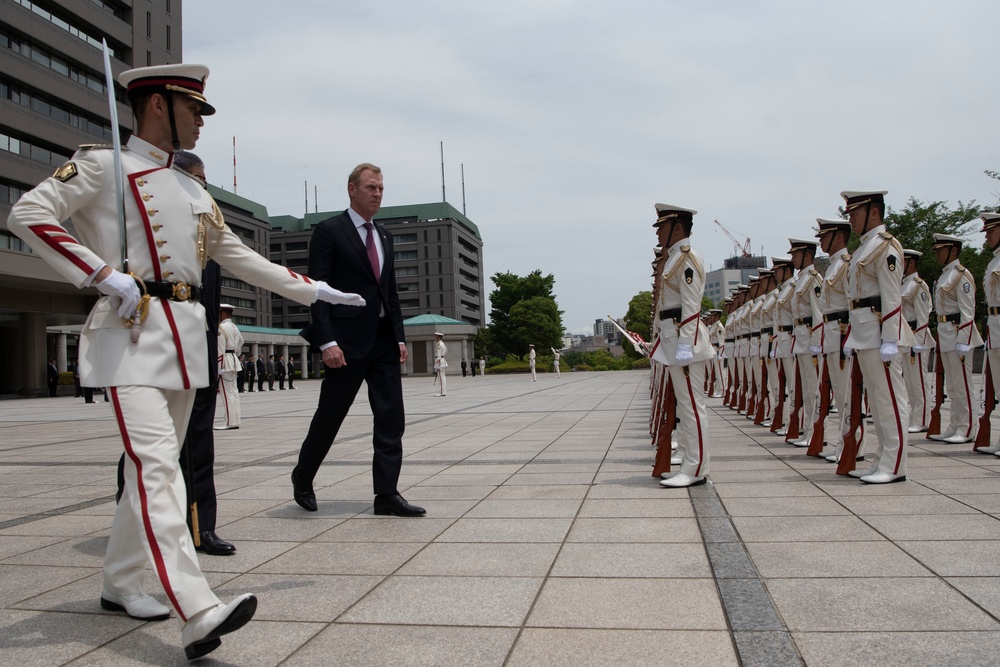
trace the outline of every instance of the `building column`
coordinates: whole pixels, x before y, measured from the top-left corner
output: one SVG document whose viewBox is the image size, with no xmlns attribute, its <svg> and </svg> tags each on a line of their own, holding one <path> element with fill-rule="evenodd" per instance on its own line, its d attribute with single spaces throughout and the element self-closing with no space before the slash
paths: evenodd
<svg viewBox="0 0 1000 667">
<path fill-rule="evenodd" d="M 303 344 L 299 346 L 298 357 L 298 364 L 302 379 L 307 379 L 311 377 L 310 372 L 310 361 L 309 354 L 310 346 L 307 344 Z"/>
<path fill-rule="evenodd" d="M 58 333 L 56 336 L 56 349 L 55 347 L 57 369 L 61 372 L 65 372 L 68 370 L 67 361 L 67 335 L 64 333 Z"/>
<path fill-rule="evenodd" d="M 19 357 L 20 394 L 28 396 L 42 396 L 47 395 L 47 374 L 46 315 L 42 313 L 19 313 L 19 340 L 20 352 Z"/>
</svg>

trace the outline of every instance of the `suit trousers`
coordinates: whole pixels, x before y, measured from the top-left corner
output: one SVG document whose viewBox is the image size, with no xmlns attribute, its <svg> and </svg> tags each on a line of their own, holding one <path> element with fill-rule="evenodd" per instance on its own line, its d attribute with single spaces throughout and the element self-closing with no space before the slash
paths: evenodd
<svg viewBox="0 0 1000 667">
<path fill-rule="evenodd" d="M 362 383 L 367 382 L 369 401 L 373 415 L 373 486 L 375 494 L 395 494 L 402 462 L 402 438 L 405 428 L 405 418 L 402 389 L 399 348 L 389 318 L 380 318 L 377 337 L 370 356 L 359 359 L 346 358 L 346 365 L 336 369 L 326 367 L 317 410 L 301 448 L 295 472 L 297 479 L 304 482 L 312 482 L 330 449 L 342 423 L 353 403 Z"/>
<path fill-rule="evenodd" d="M 963 360 L 956 351 L 941 352 L 945 375 L 947 393 L 950 399 L 950 415 L 948 429 L 942 429 L 942 433 L 958 435 L 967 438 L 974 438 L 976 429 L 977 411 L 973 401 L 971 383 L 973 359 L 973 353 L 966 354 Z"/>
<path fill-rule="evenodd" d="M 903 372 L 906 382 L 908 398 L 910 403 L 910 426 L 925 428 L 929 425 L 929 404 L 927 398 L 926 367 L 927 361 L 926 352 L 915 353 L 911 351 L 905 355 L 901 349 L 900 351 L 904 359 Z"/>
<path fill-rule="evenodd" d="M 676 455 L 682 459 L 678 472 L 693 477 L 701 477 L 708 474 L 710 458 L 707 448 L 707 411 L 703 386 L 708 361 L 692 362 L 686 366 L 667 366 L 677 402 L 676 415 L 680 423 L 675 432 L 675 438 L 678 443 Z"/>
<path fill-rule="evenodd" d="M 202 574 L 186 521 L 187 499 L 183 478 L 179 470 L 180 434 L 185 433 L 196 390 L 175 391 L 143 386 L 111 387 L 112 404 L 125 448 L 124 491 L 117 508 L 104 562 L 104 589 L 112 594 L 129 595 L 141 592 L 146 563 L 150 562 L 181 624 L 197 613 L 220 603 Z"/>
<path fill-rule="evenodd" d="M 225 417 L 227 426 L 232 427 L 240 427 L 241 413 L 240 400 L 236 386 L 236 371 L 226 371 L 219 377 L 218 388 L 219 398 L 221 399 L 222 407 L 221 413 Z"/>
<path fill-rule="evenodd" d="M 879 348 L 855 350 L 855 363 L 860 363 L 878 442 L 872 467 L 879 471 L 897 475 L 905 475 L 907 467 L 907 453 L 909 414 L 909 405 L 902 373 L 903 355 L 897 355 L 897 359 L 887 364 L 881 361 Z"/>
</svg>

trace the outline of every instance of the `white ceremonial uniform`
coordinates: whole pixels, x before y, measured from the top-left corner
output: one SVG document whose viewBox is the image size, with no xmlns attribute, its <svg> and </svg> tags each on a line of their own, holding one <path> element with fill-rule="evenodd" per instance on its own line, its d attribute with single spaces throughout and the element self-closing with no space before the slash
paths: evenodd
<svg viewBox="0 0 1000 667">
<path fill-rule="evenodd" d="M 83 328 L 80 345 L 80 382 L 87 387 L 110 386 L 113 407 L 125 449 L 125 483 L 112 528 L 104 565 L 104 591 L 114 595 L 141 593 L 146 561 L 151 564 L 180 621 L 220 603 L 202 575 L 186 521 L 187 506 L 184 482 L 178 468 L 179 454 L 197 388 L 207 386 L 209 366 L 204 308 L 196 297 L 183 301 L 152 298 L 139 340 L 135 344 L 108 296 L 98 299 Z M 198 181 L 171 166 L 173 156 L 133 135 L 122 152 L 129 269 L 144 280 L 201 284 L 202 266 L 197 249 L 199 222 L 205 222 L 207 254 L 237 277 L 307 305 L 315 299 L 316 283 L 262 258 L 225 226 L 212 198 Z M 105 264 L 121 270 L 121 248 L 114 180 L 113 151 L 101 149 L 81 149 L 57 174 L 22 196 L 11 211 L 8 228 L 28 243 L 34 251 L 76 287 L 86 287 Z M 75 238 L 61 223 L 72 216 Z"/>
<path fill-rule="evenodd" d="M 784 401 L 783 416 L 783 423 L 779 431 L 780 435 L 786 435 L 794 407 L 795 375 L 793 345 L 794 318 L 792 304 L 796 284 L 794 278 L 790 278 L 778 287 L 777 301 L 774 318 L 776 329 L 776 341 L 774 347 L 776 366 L 776 371 L 783 373 L 785 381 L 785 395 L 777 397 L 779 401 Z"/>
<path fill-rule="evenodd" d="M 938 341 L 944 368 L 947 391 L 950 401 L 950 411 L 949 424 L 938 439 L 954 436 L 964 441 L 974 439 L 977 425 L 977 407 L 972 395 L 972 375 L 973 353 L 961 354 L 955 349 L 959 343 L 975 349 L 984 343 L 974 321 L 975 315 L 975 284 L 972 275 L 957 259 L 946 266 L 936 284 L 934 297 L 935 309 L 938 319 Z"/>
<path fill-rule="evenodd" d="M 674 389 L 677 402 L 676 415 L 679 421 L 676 438 L 678 442 L 677 456 L 681 458 L 679 473 L 696 479 L 708 475 L 710 458 L 707 448 L 707 412 L 703 389 L 706 366 L 713 353 L 707 330 L 700 317 L 701 302 L 704 291 L 704 271 L 701 259 L 689 245 L 690 240 L 685 238 L 672 245 L 667 252 L 667 259 L 662 276 L 659 304 L 661 310 L 676 314 L 660 320 L 658 336 L 651 353 L 651 358 L 665 365 Z M 691 346 L 693 360 L 684 365 L 677 364 L 676 353 L 678 344 Z"/>
<path fill-rule="evenodd" d="M 880 352 L 881 342 L 892 342 L 900 346 L 913 345 L 913 335 L 901 313 L 901 277 L 903 254 L 899 242 L 880 225 L 861 236 L 861 244 L 852 256 L 848 272 L 848 295 L 851 300 L 850 325 L 846 346 L 853 349 L 862 372 L 878 444 L 869 473 L 879 472 L 901 477 L 906 475 L 909 412 L 909 404 L 902 375 L 903 354 L 888 363 L 881 362 Z"/>
<path fill-rule="evenodd" d="M 903 316 L 914 332 L 915 344 L 909 350 L 909 359 L 904 365 L 904 373 L 910 405 L 910 432 L 921 432 L 926 430 L 929 423 L 930 402 L 927 395 L 926 369 L 931 350 L 937 346 L 929 327 L 929 320 L 932 309 L 932 302 L 930 290 L 925 281 L 917 274 L 913 273 L 904 278 L 901 289 L 902 296 Z"/>
<path fill-rule="evenodd" d="M 820 308 L 820 297 L 822 286 L 822 278 L 814 266 L 810 265 L 798 271 L 792 305 L 794 327 L 793 332 L 793 352 L 798 376 L 797 380 L 801 382 L 802 410 L 799 416 L 800 421 L 799 440 L 794 444 L 804 446 L 809 445 L 818 411 L 819 383 L 817 357 L 813 355 L 811 348 L 819 348 L 821 343 L 822 315 Z"/>
<path fill-rule="evenodd" d="M 536 382 L 536 351 L 532 348 L 531 348 L 528 355 L 530 372 L 531 374 L 532 382 Z"/>
<path fill-rule="evenodd" d="M 851 375 L 854 356 L 846 357 L 843 350 L 849 324 L 850 304 L 847 293 L 847 280 L 851 256 L 845 248 L 832 254 L 827 269 L 822 279 L 820 306 L 823 316 L 820 347 L 823 351 L 823 362 L 829 371 L 834 406 L 837 408 L 839 421 L 837 447 L 832 460 L 838 462 L 844 446 L 844 437 L 848 434 L 850 421 Z M 859 452 L 863 451 L 863 436 L 865 423 L 862 419 L 861 433 L 858 437 Z"/>
<path fill-rule="evenodd" d="M 557 378 L 561 377 L 560 372 L 560 359 L 561 355 L 559 351 L 554 348 L 549 347 L 553 354 L 553 360 L 554 370 Z"/>
<path fill-rule="evenodd" d="M 986 269 L 983 280 L 984 294 L 988 314 L 986 336 L 986 347 L 989 366 L 994 388 L 1000 388 L 1000 248 L 993 251 L 993 256 Z M 1000 438 L 995 445 L 988 447 L 979 448 L 975 451 L 997 454 L 1000 450 Z"/>
<path fill-rule="evenodd" d="M 747 301 L 735 311 L 737 336 L 736 347 L 736 362 L 739 368 L 740 376 L 740 387 L 737 388 L 739 392 L 743 392 L 743 387 L 746 387 L 746 393 L 750 392 L 751 382 L 749 364 L 750 334 L 749 319 L 752 302 Z"/>
<path fill-rule="evenodd" d="M 480 376 L 485 376 L 485 372 L 486 364 L 484 358 L 479 361 Z"/>
<path fill-rule="evenodd" d="M 447 352 L 447 348 L 442 340 L 435 343 L 434 348 L 434 368 L 439 380 L 440 386 L 440 396 L 446 396 L 446 370 L 448 363 L 445 357 Z"/>
<path fill-rule="evenodd" d="M 759 294 L 750 304 L 749 316 L 750 340 L 748 360 L 751 381 L 749 391 L 755 392 L 755 402 L 763 400 L 765 394 L 763 384 L 763 377 L 760 352 L 761 346 L 761 330 L 762 326 L 761 313 L 765 297 Z M 756 407 L 752 415 L 749 409 L 750 400 L 748 395 L 748 406 L 746 418 L 755 419 Z"/>
<path fill-rule="evenodd" d="M 734 333 L 736 321 L 735 316 L 735 310 L 728 314 L 724 327 L 724 340 L 722 350 L 722 358 L 727 369 L 725 381 L 725 391 L 730 391 L 734 389 L 729 386 L 735 364 L 734 353 L 736 345 L 736 334 Z"/>
<path fill-rule="evenodd" d="M 768 426 L 772 425 L 775 408 L 777 404 L 778 384 L 777 362 L 770 356 L 777 342 L 775 335 L 775 315 L 777 304 L 778 288 L 776 287 L 764 295 L 764 302 L 761 309 L 761 320 L 762 324 L 760 350 L 761 358 L 767 370 L 765 393 L 762 393 L 762 398 L 766 395 L 767 403 L 763 425 Z"/>
<path fill-rule="evenodd" d="M 713 355 L 712 362 L 716 378 L 713 397 L 720 397 L 724 395 L 725 383 L 723 372 L 722 360 L 725 346 L 725 327 L 719 319 L 708 328 L 710 340 L 715 350 L 715 354 Z"/>
<path fill-rule="evenodd" d="M 230 318 L 219 323 L 218 336 L 219 372 L 222 381 L 218 384 L 218 390 L 222 399 L 227 428 L 239 428 L 241 419 L 241 409 L 240 400 L 237 389 L 237 374 L 240 367 L 238 356 L 244 342 L 242 335 L 234 322 Z"/>
</svg>

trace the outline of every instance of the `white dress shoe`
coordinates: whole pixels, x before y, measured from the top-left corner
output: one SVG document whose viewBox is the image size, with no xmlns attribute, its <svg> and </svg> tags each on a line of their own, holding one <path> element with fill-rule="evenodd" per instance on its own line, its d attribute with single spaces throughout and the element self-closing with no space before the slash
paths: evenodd
<svg viewBox="0 0 1000 667">
<path fill-rule="evenodd" d="M 672 440 L 671 443 L 671 450 L 672 452 L 677 450 L 679 446 L 678 442 Z"/>
<path fill-rule="evenodd" d="M 873 468 L 870 468 L 866 470 L 860 470 L 856 469 L 848 472 L 848 475 L 855 478 L 859 478 L 876 474 L 878 472 L 878 468 L 877 467 Z"/>
<path fill-rule="evenodd" d="M 944 432 L 934 435 L 928 435 L 927 438 L 933 440 L 939 441 L 943 441 L 955 435 L 955 432 Z"/>
<path fill-rule="evenodd" d="M 681 465 L 683 461 L 681 457 L 671 457 L 670 464 L 676 466 L 677 466 Z"/>
<path fill-rule="evenodd" d="M 991 447 L 986 447 L 974 448 L 976 452 L 984 454 L 997 454 L 1000 450 L 1000 445 L 995 445 Z"/>
<path fill-rule="evenodd" d="M 787 434 L 787 430 L 783 428 L 776 431 L 776 435 L 783 436 Z"/>
<path fill-rule="evenodd" d="M 110 611 L 124 611 L 130 618 L 147 621 L 168 619 L 170 615 L 170 608 L 162 604 L 151 596 L 144 592 L 130 595 L 117 595 L 102 591 L 101 598 L 101 608 Z"/>
<path fill-rule="evenodd" d="M 905 475 L 896 475 L 886 472 L 876 472 L 876 473 L 860 477 L 861 482 L 872 484 L 881 484 L 905 481 L 907 479 Z"/>
<path fill-rule="evenodd" d="M 792 445 L 796 447 L 806 447 L 809 445 L 809 441 L 803 437 L 802 439 L 791 441 L 786 441 L 787 443 Z"/>
<path fill-rule="evenodd" d="M 836 454 L 832 454 L 825 457 L 826 462 L 837 463 L 839 462 L 839 460 Z"/>
<path fill-rule="evenodd" d="M 766 420 L 762 422 L 761 426 L 767 428 L 769 428 L 772 424 L 771 420 Z"/>
<path fill-rule="evenodd" d="M 956 434 L 943 440 L 943 442 L 950 444 L 961 444 L 971 442 L 972 438 L 965 437 L 959 434 Z"/>
<path fill-rule="evenodd" d="M 678 473 L 669 478 L 661 480 L 660 486 L 668 488 L 683 488 L 705 484 L 708 479 L 704 476 L 700 477 L 693 477 L 682 473 Z"/>
<path fill-rule="evenodd" d="M 909 434 L 910 433 L 921 433 L 926 431 L 928 427 L 924 426 L 915 425 L 913 426 L 909 426 L 907 430 Z"/>
<path fill-rule="evenodd" d="M 228 604 L 220 604 L 200 612 L 188 620 L 182 627 L 182 640 L 187 658 L 192 660 L 205 655 L 221 646 L 221 636 L 232 632 L 242 627 L 251 620 L 256 610 L 257 600 L 253 594 L 244 594 Z"/>
</svg>

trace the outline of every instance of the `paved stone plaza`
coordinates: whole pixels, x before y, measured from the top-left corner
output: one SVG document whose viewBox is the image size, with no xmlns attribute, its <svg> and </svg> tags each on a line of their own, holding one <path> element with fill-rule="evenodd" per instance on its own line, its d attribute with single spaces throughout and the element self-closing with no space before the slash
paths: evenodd
<svg viewBox="0 0 1000 667">
<path fill-rule="evenodd" d="M 684 490 L 663 490 L 650 475 L 648 372 L 540 374 L 536 384 L 522 376 L 449 377 L 448 397 L 435 397 L 430 378 L 404 378 L 408 419 L 401 492 L 429 513 L 419 520 L 372 516 L 370 414 L 363 391 L 316 482 L 319 512 L 307 514 L 291 501 L 290 472 L 316 403 L 320 382 L 303 380 L 294 391 L 243 394 L 243 428 L 217 433 L 218 533 L 238 546 L 235 557 L 201 557 L 202 567 L 221 598 L 252 591 L 261 599 L 256 618 L 199 664 L 258 665 L 880 665 L 996 665 L 1000 649 L 1000 459 L 917 437 L 910 442 L 910 482 L 872 487 L 834 474 L 834 468 L 710 400 L 711 484 Z M 186 665 L 176 621 L 144 623 L 100 610 L 101 564 L 113 515 L 119 436 L 108 405 L 64 397 L 0 401 L 0 665 Z M 166 601 L 151 575 L 147 590 Z"/>
</svg>

